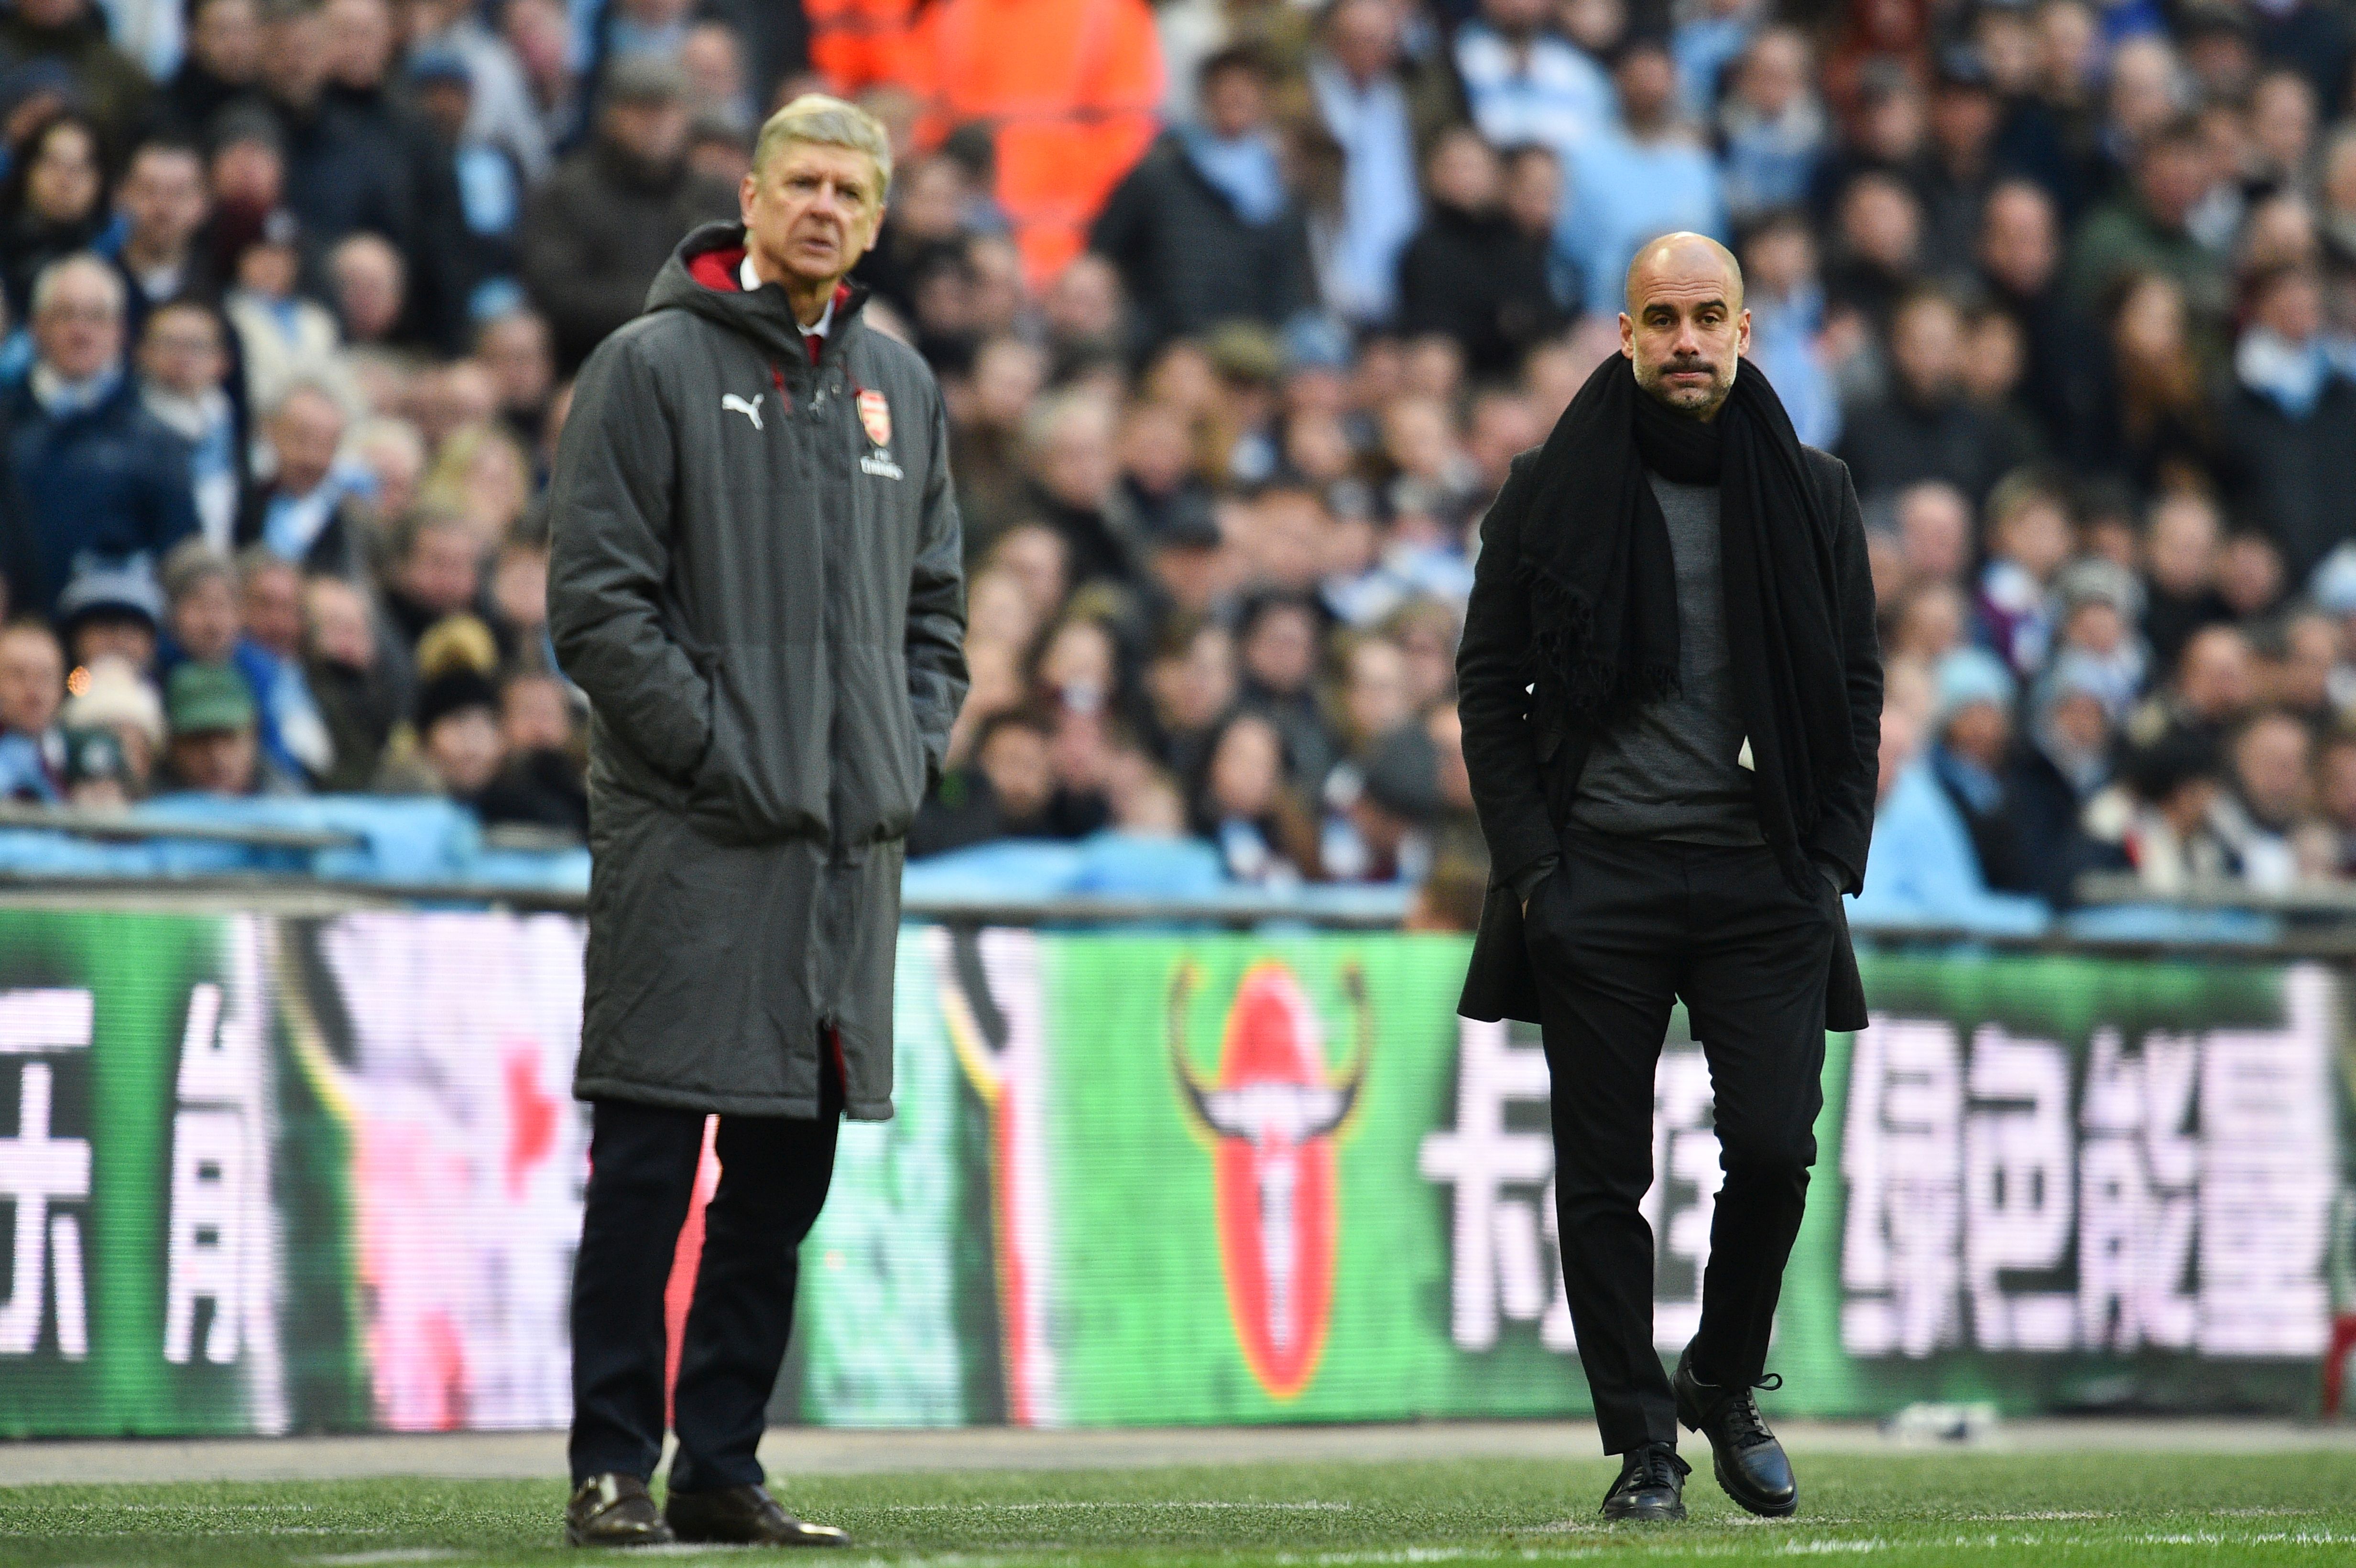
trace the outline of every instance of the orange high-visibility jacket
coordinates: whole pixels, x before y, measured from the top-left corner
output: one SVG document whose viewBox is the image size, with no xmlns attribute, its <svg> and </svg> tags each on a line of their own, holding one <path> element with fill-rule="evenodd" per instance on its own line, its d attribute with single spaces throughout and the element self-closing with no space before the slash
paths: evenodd
<svg viewBox="0 0 2356 1568">
<path fill-rule="evenodd" d="M 849 98 L 876 84 L 909 85 L 912 65 L 911 33 L 916 7 L 913 0 L 803 0 L 809 34 L 809 52 L 811 69 L 826 77 L 836 92 Z"/>
<path fill-rule="evenodd" d="M 928 148 L 961 123 L 981 121 L 995 130 L 998 201 L 1010 216 L 1032 287 L 1043 287 L 1083 248 L 1087 226 L 1111 190 L 1151 144 L 1158 130 L 1163 65 L 1152 16 L 1143 0 L 937 0 L 917 22 L 916 48 L 927 106 L 918 140 Z"/>
</svg>

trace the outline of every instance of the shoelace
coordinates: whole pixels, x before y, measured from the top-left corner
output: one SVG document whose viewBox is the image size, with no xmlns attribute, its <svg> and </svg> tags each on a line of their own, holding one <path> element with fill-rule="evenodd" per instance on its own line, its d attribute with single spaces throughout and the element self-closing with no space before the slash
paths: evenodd
<svg viewBox="0 0 2356 1568">
<path fill-rule="evenodd" d="M 1756 1403 L 1754 1390 L 1777 1391 L 1783 1384 L 1780 1375 L 1771 1373 L 1744 1389 L 1729 1393 L 1726 1397 L 1725 1423 L 1736 1447 L 1747 1447 L 1771 1440 L 1772 1436 Z"/>
<path fill-rule="evenodd" d="M 1647 1448 L 1635 1467 L 1624 1475 L 1620 1488 L 1624 1491 L 1660 1487 L 1674 1488 L 1681 1477 L 1691 1473 L 1691 1467 L 1671 1449 L 1657 1445 Z"/>
</svg>

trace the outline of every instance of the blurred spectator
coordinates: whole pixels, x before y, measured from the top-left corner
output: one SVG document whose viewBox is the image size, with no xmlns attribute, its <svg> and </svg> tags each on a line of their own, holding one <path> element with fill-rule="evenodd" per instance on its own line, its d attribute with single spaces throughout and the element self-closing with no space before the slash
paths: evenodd
<svg viewBox="0 0 2356 1568">
<path fill-rule="evenodd" d="M 2356 499 L 2356 390 L 2334 365 L 2325 342 L 2322 280 L 2311 270 L 2296 264 L 2259 276 L 2248 289 L 2249 315 L 2233 357 L 2234 384 L 2218 413 L 2219 448 L 2228 455 L 2228 493 L 2238 510 L 2278 545 L 2288 578 L 2301 582 L 2330 549 L 2350 537 Z"/>
<path fill-rule="evenodd" d="M 1998 933 L 2027 933 L 2041 930 L 2050 915 L 2042 901 L 2031 897 L 1991 891 L 1986 884 L 1967 827 L 1926 760 L 1918 754 L 1914 720 L 1902 707 L 1882 715 L 1879 804 L 1863 890 L 1852 903 L 1853 919 L 1868 924 L 1948 927 Z"/>
<path fill-rule="evenodd" d="M 445 617 L 473 610 L 481 592 L 481 544 L 476 530 L 465 518 L 445 510 L 423 510 L 402 520 L 392 541 L 392 559 L 383 595 L 383 606 L 406 661 L 406 650 L 413 649 L 429 628 Z"/>
<path fill-rule="evenodd" d="M 335 399 L 316 382 L 297 382 L 284 393 L 263 423 L 263 449 L 270 476 L 255 486 L 238 523 L 237 541 L 240 547 L 258 543 L 308 571 L 356 577 L 362 570 L 366 527 L 357 517 L 358 474 L 336 464 L 345 429 L 343 414 Z"/>
<path fill-rule="evenodd" d="M 72 111 L 62 111 L 39 121 L 22 137 L 0 189 L 0 283 L 5 283 L 5 302 L 12 318 L 24 319 L 30 312 L 35 280 L 43 270 L 61 259 L 89 250 L 107 224 L 106 187 L 99 128 L 89 117 Z"/>
<path fill-rule="evenodd" d="M 2091 214 L 2077 231 L 2070 263 L 2071 288 L 2081 309 L 2091 309 L 2135 273 L 2156 273 L 2176 283 L 2190 309 L 2206 321 L 2222 321 L 2230 306 L 2224 270 L 2217 256 L 2190 231 L 2194 211 L 2211 186 L 2211 157 L 2197 120 L 2179 116 L 2167 123 L 2136 149 L 2132 189 Z"/>
<path fill-rule="evenodd" d="M 62 798 L 66 756 L 57 717 L 67 694 L 64 653 L 52 631 L 37 621 L 20 620 L 0 626 L 0 799 L 56 802 Z"/>
<path fill-rule="evenodd" d="M 119 658 L 144 677 L 152 677 L 156 670 L 166 603 L 152 563 L 145 555 L 116 562 L 96 561 L 78 571 L 58 599 L 57 624 L 70 663 L 80 667 L 108 657 Z"/>
<path fill-rule="evenodd" d="M 1423 222 L 1399 259 L 1398 327 L 1405 334 L 1443 333 L 1462 345 L 1468 371 L 1484 378 L 1514 370 L 1530 347 L 1559 327 L 1562 319 L 1548 278 L 1550 235 L 1525 230 L 1504 206 L 1504 175 L 1497 155 L 1469 126 L 1443 132 L 1425 162 L 1430 200 Z"/>
<path fill-rule="evenodd" d="M 2073 906 L 2077 877 L 2090 870 L 2126 869 L 2114 848 L 2099 844 L 2082 826 L 2086 808 L 2111 781 L 2113 763 L 2113 714 L 2107 673 L 2083 654 L 2065 651 L 2033 688 L 2027 728 L 2005 776 L 2006 795 L 2015 824 L 2014 846 L 2031 887 L 2057 910 Z"/>
<path fill-rule="evenodd" d="M 1316 603 L 1305 597 L 1274 591 L 1256 597 L 1242 612 L 1237 631 L 1237 656 L 1241 675 L 1240 696 L 1243 707 L 1266 716 L 1282 742 L 1282 771 L 1304 789 L 1321 784 L 1335 758 L 1335 740 L 1326 724 L 1317 684 L 1322 674 L 1323 618 Z"/>
<path fill-rule="evenodd" d="M 1936 667 L 1937 695 L 1926 764 L 1968 836 L 1979 881 L 1993 891 L 2026 891 L 2037 884 L 2019 842 L 2015 816 L 2006 792 L 2005 769 L 2012 748 L 2011 712 L 2017 688 L 2012 673 L 1981 649 L 1964 648 L 1946 655 Z"/>
<path fill-rule="evenodd" d="M 2102 369 L 2103 344 L 2085 318 L 2064 300 L 2058 282 L 2062 257 L 2058 214 L 2051 194 L 2031 182 L 2017 179 L 1998 183 L 1988 195 L 1977 231 L 1976 251 L 1980 280 L 1995 307 L 2008 314 L 2018 327 L 2025 356 L 2021 379 L 2023 399 L 2038 418 L 2041 442 L 2058 458 L 2077 458 L 2096 420 L 2106 379 Z"/>
<path fill-rule="evenodd" d="M 2160 897 L 2181 891 L 2190 879 L 2226 877 L 2234 866 L 2233 856 L 2217 834 L 2211 818 L 2221 797 L 2217 745 L 2211 737 L 2189 731 L 2172 735 L 2132 757 L 2125 786 L 2107 791 L 2087 808 L 2086 822 L 2098 837 L 2115 844 L 2143 887 Z"/>
<path fill-rule="evenodd" d="M 51 607 L 79 562 L 146 553 L 154 560 L 198 528 L 186 445 L 143 408 L 139 391 L 123 367 L 124 286 L 114 270 L 85 252 L 49 264 L 34 287 L 32 325 L 35 362 L 28 377 L 0 400 L 0 426 L 10 444 L 8 466 L 23 502 L 23 516 L 8 519 L 21 538 L 9 558 L 27 560 L 35 576 L 15 587 L 17 603 L 35 610 Z"/>
<path fill-rule="evenodd" d="M 2233 624 L 2211 624 L 2189 637 L 2179 658 L 2171 688 L 2153 694 L 2131 720 L 2130 738 L 2144 748 L 2153 748 L 2172 736 L 2191 736 L 2213 751 L 2221 749 L 2227 732 L 2246 716 L 2256 699 L 2252 653 L 2248 637 Z"/>
<path fill-rule="evenodd" d="M 311 578 L 305 586 L 304 674 L 327 733 L 330 765 L 317 782 L 322 789 L 338 791 L 364 790 L 372 780 L 401 709 L 398 689 L 380 649 L 378 630 L 372 612 L 358 589 L 337 578 Z"/>
<path fill-rule="evenodd" d="M 473 357 L 487 369 L 497 389 L 498 416 L 516 438 L 536 447 L 546 432 L 555 389 L 556 369 L 548 322 L 534 312 L 521 307 L 507 309 L 480 322 L 476 334 Z"/>
<path fill-rule="evenodd" d="M 498 689 L 479 669 L 460 664 L 422 680 L 414 713 L 415 746 L 405 755 L 389 760 L 375 785 L 381 794 L 438 794 L 480 813 L 480 802 L 506 762 Z"/>
<path fill-rule="evenodd" d="M 1294 790 L 1283 738 L 1274 721 L 1258 711 L 1246 709 L 1227 718 L 1212 738 L 1204 772 L 1194 792 L 1192 816 L 1196 830 L 1211 840 L 1231 879 L 1238 882 L 1281 888 L 1318 874 L 1315 828 Z"/>
<path fill-rule="evenodd" d="M 682 235 L 700 222 L 734 217 L 735 193 L 698 179 L 683 163 L 689 120 L 684 76 L 674 64 L 656 59 L 629 58 L 616 61 L 607 72 L 595 133 L 587 145 L 567 156 L 538 190 L 526 212 L 520 251 L 521 273 L 553 332 L 560 371 L 569 375 L 605 336 L 641 312 L 648 288 Z"/>
<path fill-rule="evenodd" d="M 2211 827 L 2228 852 L 2223 873 L 2266 891 L 2286 891 L 2298 874 L 2293 837 L 2310 804 L 2311 737 L 2306 726 L 2287 713 L 2265 710 L 2251 718 L 2232 739 L 2227 787 L 2210 809 Z"/>
<path fill-rule="evenodd" d="M 458 54 L 441 50 L 420 50 L 411 60 L 407 76 L 423 120 L 421 158 L 430 165 L 429 183 L 446 187 L 455 202 L 441 236 L 448 252 L 439 258 L 434 297 L 413 314 L 418 325 L 455 342 L 461 315 L 478 319 L 488 311 L 513 304 L 519 287 L 517 245 L 527 181 L 516 153 L 477 133 L 471 115 L 473 75 Z"/>
<path fill-rule="evenodd" d="M 1923 242 L 1936 272 L 1953 277 L 1965 265 L 1980 230 L 1985 202 L 1998 175 L 1996 145 L 2003 112 L 1987 58 L 1976 45 L 1961 41 L 1939 51 L 1929 112 L 1929 154 L 1919 176 L 1924 219 Z"/>
<path fill-rule="evenodd" d="M 1141 575 L 1135 520 L 1119 488 L 1113 412 L 1108 404 L 1075 390 L 1046 399 L 1033 407 L 1025 427 L 1026 464 L 1032 479 L 1028 510 L 1062 545 L 1056 570 L 1066 587 L 1099 581 L 1133 585 Z"/>
<path fill-rule="evenodd" d="M 260 0 L 188 0 L 186 54 L 176 71 L 161 88 L 155 107 L 157 118 L 175 134 L 193 138 L 203 135 L 219 112 L 241 95 L 252 91 L 259 80 L 261 47 Z"/>
<path fill-rule="evenodd" d="M 2213 507 L 2204 496 L 2179 491 L 2164 497 L 2153 507 L 2146 530 L 2144 550 L 2148 593 L 2143 626 L 2159 667 L 2173 668 L 2188 640 L 2202 627 L 2232 618 L 2232 612 L 2215 589 L 2220 525 Z"/>
<path fill-rule="evenodd" d="M 92 0 L 19 0 L 0 20 L 0 65 L 19 65 L 38 61 L 55 61 L 70 73 L 73 99 L 85 105 L 102 135 L 120 144 L 137 122 L 153 90 L 145 71 L 110 42 L 105 17 Z"/>
<path fill-rule="evenodd" d="M 1987 563 L 1982 572 L 1975 607 L 1979 640 L 2001 657 L 2016 676 L 2025 676 L 2042 667 L 2051 645 L 2053 628 L 2051 590 L 2056 574 L 2075 551 L 2076 542 L 2067 499 L 2059 487 L 2039 475 L 2023 472 L 2008 478 L 1988 499 Z"/>
<path fill-rule="evenodd" d="M 84 732 L 102 730 L 115 737 L 124 763 L 123 787 L 130 798 L 144 798 L 150 789 L 165 742 L 166 731 L 163 706 L 155 688 L 124 660 L 108 656 L 82 667 L 76 690 L 66 701 L 59 717 L 68 731 Z"/>
<path fill-rule="evenodd" d="M 1753 34 L 1734 69 L 1733 89 L 1717 112 L 1727 207 L 1732 220 L 1740 225 L 1771 211 L 1796 207 L 1805 198 L 1830 139 L 1829 126 L 1811 80 L 1812 52 L 1804 33 L 1787 27 L 1774 27 Z M 1687 100 L 1689 113 L 1707 114 L 1710 101 Z"/>
<path fill-rule="evenodd" d="M 1546 30 L 1547 0 L 1481 0 L 1479 17 L 1458 27 L 1453 56 L 1474 123 L 1493 146 L 1505 147 L 1532 141 L 1547 146 L 1567 160 L 1582 143 L 1603 130 L 1613 115 L 1613 88 L 1604 70 L 1577 46 Z"/>
<path fill-rule="evenodd" d="M 1818 271 L 1815 243 L 1803 215 L 1793 208 L 1764 215 L 1746 234 L 1740 249 L 1748 306 L 1752 314 L 1751 360 L 1772 383 L 1802 443 L 1828 450 L 1838 444 L 1842 421 L 1838 395 L 1821 347 L 1826 302 Z"/>
<path fill-rule="evenodd" d="M 166 709 L 170 736 L 161 784 L 166 789 L 231 797 L 284 793 L 277 781 L 265 779 L 258 752 L 253 697 L 242 677 L 230 668 L 187 661 L 174 668 L 166 687 Z"/>
<path fill-rule="evenodd" d="M 166 667 L 187 660 L 227 667 L 239 638 L 239 609 L 230 560 L 200 539 L 192 539 L 177 547 L 163 561 L 158 578 L 166 603 L 160 655 Z"/>
<path fill-rule="evenodd" d="M 230 657 L 256 696 L 259 741 L 264 759 L 284 776 L 317 783 L 330 775 L 336 762 L 333 738 L 305 674 L 303 661 L 304 584 L 299 570 L 265 546 L 249 546 L 235 560 L 239 634 Z"/>
<path fill-rule="evenodd" d="M 1956 487 L 1976 503 L 1984 502 L 1998 479 L 2028 456 L 2001 424 L 1963 395 L 1963 316 L 1950 294 L 1924 286 L 1907 294 L 1892 311 L 1890 332 L 1892 382 L 1888 396 L 1858 400 L 1845 413 L 1842 454 L 1850 465 L 1860 496 L 1869 501 L 1923 480 L 1941 480 Z"/>
<path fill-rule="evenodd" d="M 1398 254 L 1416 228 L 1419 213 L 1415 141 L 1407 92 L 1397 77 L 1401 60 L 1401 18 L 1394 0 L 1336 0 L 1323 14 L 1321 42 L 1309 59 L 1307 80 L 1323 127 L 1341 150 L 1344 171 L 1339 227 L 1323 247 L 1322 296 L 1326 307 L 1352 323 L 1376 324 L 1390 317 L 1396 298 Z"/>
<path fill-rule="evenodd" d="M 338 243 L 328 255 L 327 271 L 341 341 L 350 348 L 381 347 L 391 342 L 400 325 L 407 297 L 406 267 L 400 251 L 380 235 L 359 231 Z"/>
<path fill-rule="evenodd" d="M 498 147 L 513 159 L 526 179 L 537 182 L 549 172 L 552 137 L 514 50 L 485 25 L 482 9 L 467 0 L 410 0 L 409 22 L 412 44 L 420 52 L 446 52 L 464 64 L 469 78 L 469 107 L 465 136 L 470 141 Z M 611 94 L 615 84 L 609 72 L 606 91 Z"/>
<path fill-rule="evenodd" d="M 218 296 L 220 283 L 212 272 L 212 259 L 198 242 L 211 208 L 200 154 L 192 143 L 151 137 L 134 148 L 114 197 L 119 221 L 110 247 L 102 243 L 128 281 L 133 332 L 136 336 L 151 310 L 179 298 L 210 300 Z"/>
<path fill-rule="evenodd" d="M 549 674 L 521 673 L 509 677 L 499 688 L 499 735 L 504 764 L 477 799 L 477 809 L 487 824 L 518 823 L 585 837 L 588 822 L 585 768 L 576 752 L 570 701 L 562 678 Z"/>
<path fill-rule="evenodd" d="M 299 381 L 341 386 L 340 336 L 333 313 L 298 290 L 303 268 L 303 229 L 292 213 L 280 208 L 266 214 L 252 241 L 236 255 L 231 285 L 224 296 L 223 309 L 237 333 L 250 408 L 271 409 Z"/>
<path fill-rule="evenodd" d="M 1729 230 L 1715 165 L 1691 128 L 1677 119 L 1675 68 L 1665 41 L 1654 35 L 1629 37 L 1614 64 L 1612 80 L 1618 101 L 1618 117 L 1568 152 L 1571 201 L 1558 230 L 1558 245 L 1576 261 L 1585 282 L 1584 309 L 1608 320 L 1619 310 L 1628 265 L 1642 243 L 1665 231 L 1684 229 L 1724 237 Z"/>
<path fill-rule="evenodd" d="M 229 391 L 230 369 L 226 323 L 212 307 L 191 300 L 173 300 L 149 312 L 138 348 L 140 399 L 145 412 L 186 443 L 190 498 L 202 537 L 219 549 L 230 549 L 250 482 L 243 415 Z"/>
<path fill-rule="evenodd" d="M 1267 125 L 1267 69 L 1248 49 L 1231 48 L 1211 56 L 1202 66 L 1199 91 L 1203 119 L 1165 133 L 1113 190 L 1088 233 L 1088 247 L 1114 262 L 1139 313 L 1142 350 L 1235 318 L 1277 325 L 1311 302 L 1312 290 L 1306 219 L 1288 186 L 1276 143 Z"/>
</svg>

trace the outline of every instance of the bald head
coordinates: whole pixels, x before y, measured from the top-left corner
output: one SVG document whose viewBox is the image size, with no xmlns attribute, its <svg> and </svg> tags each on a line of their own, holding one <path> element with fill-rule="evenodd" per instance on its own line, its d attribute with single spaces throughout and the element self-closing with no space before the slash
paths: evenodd
<svg viewBox="0 0 2356 1568">
<path fill-rule="evenodd" d="M 1655 286 L 1699 286 L 1717 289 L 1736 313 L 1743 308 L 1743 279 L 1735 254 L 1713 238 L 1697 232 L 1682 231 L 1663 236 L 1640 248 L 1631 263 L 1625 280 L 1625 311 L 1632 316 L 1638 315 L 1643 297 Z"/>
<path fill-rule="evenodd" d="M 1723 245 L 1703 234 L 1682 232 L 1665 236 L 1640 249 L 1626 275 L 1625 310 L 1620 318 L 1622 353 L 1632 359 L 1639 388 L 1673 411 L 1704 421 L 1713 419 L 1731 390 L 1740 357 L 1750 346 L 1750 316 L 1743 304 L 1743 284 L 1739 263 Z"/>
</svg>

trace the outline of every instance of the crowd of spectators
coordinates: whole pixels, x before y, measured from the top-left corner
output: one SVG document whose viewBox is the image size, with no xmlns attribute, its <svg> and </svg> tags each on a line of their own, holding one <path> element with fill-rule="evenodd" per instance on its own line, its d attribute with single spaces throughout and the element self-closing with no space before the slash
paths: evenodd
<svg viewBox="0 0 2356 1568">
<path fill-rule="evenodd" d="M 2338 0 L 1858 0 L 1780 10 L 1762 0 L 0 0 L 0 795 L 102 807 L 158 793 L 438 792 L 497 821 L 583 829 L 582 712 L 545 636 L 546 479 L 573 374 L 695 223 L 729 216 L 760 117 L 802 91 L 853 97 L 890 128 L 900 161 L 865 318 L 922 351 L 946 389 L 968 553 L 971 695 L 911 853 L 1104 833 L 1197 840 L 1234 880 L 1411 882 L 1434 923 L 1469 922 L 1484 878 L 1451 703 L 1453 652 L 1483 507 L 1616 340 L 1621 277 L 1644 240 L 1697 228 L 1736 246 L 1755 321 L 1751 353 L 1806 439 L 1847 458 L 1868 511 L 1890 679 L 1880 830 L 1861 913 L 2027 923 L 2072 901 L 2083 871 L 2124 870 L 2162 892 L 2212 875 L 2273 887 L 2355 870 L 2356 502 L 2356 25 Z"/>
</svg>

